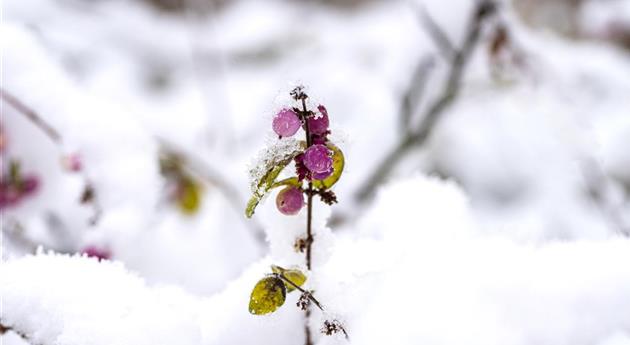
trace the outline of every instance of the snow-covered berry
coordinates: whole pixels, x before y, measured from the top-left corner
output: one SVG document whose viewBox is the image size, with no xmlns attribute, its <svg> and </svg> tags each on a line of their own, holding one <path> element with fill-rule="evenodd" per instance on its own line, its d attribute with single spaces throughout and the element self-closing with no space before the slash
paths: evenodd
<svg viewBox="0 0 630 345">
<path fill-rule="evenodd" d="M 319 113 L 314 116 L 309 118 L 308 121 L 309 129 L 310 133 L 317 135 L 322 135 L 328 130 L 329 126 L 329 120 L 326 108 L 322 105 L 318 106 Z"/>
<path fill-rule="evenodd" d="M 100 261 L 101 260 L 109 260 L 111 257 L 111 252 L 107 249 L 92 245 L 86 247 L 80 252 L 88 257 L 92 257 L 96 258 Z"/>
<path fill-rule="evenodd" d="M 302 124 L 297 114 L 293 111 L 289 109 L 283 109 L 277 113 L 272 122 L 272 127 L 274 131 L 278 136 L 283 137 L 289 137 L 295 134 L 299 129 Z"/>
<path fill-rule="evenodd" d="M 305 152 L 304 155 L 304 165 L 314 174 L 322 174 L 328 172 L 331 168 L 333 162 L 331 156 L 330 151 L 325 145 L 319 144 L 310 146 Z"/>
<path fill-rule="evenodd" d="M 282 214 L 289 215 L 294 215 L 298 213 L 302 207 L 304 203 L 304 196 L 302 192 L 299 188 L 293 186 L 289 186 L 280 191 L 277 196 L 276 201 L 276 205 L 278 209 Z"/>
</svg>

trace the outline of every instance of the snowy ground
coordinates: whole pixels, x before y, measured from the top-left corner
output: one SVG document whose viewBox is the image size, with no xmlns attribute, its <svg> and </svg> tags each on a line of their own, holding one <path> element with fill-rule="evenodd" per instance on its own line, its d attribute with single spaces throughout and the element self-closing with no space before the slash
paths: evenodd
<svg viewBox="0 0 630 345">
<path fill-rule="evenodd" d="M 327 106 L 336 140 L 341 141 L 348 165 L 335 189 L 340 204 L 315 206 L 314 267 L 306 284 L 326 307 L 325 315 L 314 310 L 310 328 L 317 330 L 325 318 L 342 320 L 353 344 L 469 344 L 630 345 L 630 52 L 603 40 L 579 40 L 525 25 L 507 1 L 502 3 L 499 19 L 506 25 L 523 64 L 510 66 L 498 78 L 490 66 L 488 25 L 464 75 L 460 94 L 437 124 L 428 143 L 405 158 L 369 203 L 355 201 L 359 186 L 401 136 L 398 116 L 401 96 L 418 61 L 429 54 L 436 57 L 422 104 L 426 105 L 439 94 L 448 67 L 425 32 L 409 1 L 375 2 L 357 8 L 343 9 L 314 2 L 238 1 L 204 15 L 192 10 L 180 15 L 166 14 L 139 2 L 112 0 L 93 3 L 76 0 L 3 0 L 1 29 L 2 87 L 38 113 L 63 136 L 57 145 L 4 101 L 0 123 L 8 141 L 2 164 L 5 171 L 8 157 L 18 157 L 24 170 L 39 175 L 42 185 L 35 196 L 2 211 L 2 260 L 0 270 L 1 321 L 37 344 L 303 344 L 303 313 L 293 306 L 299 296 L 289 295 L 285 306 L 270 316 L 255 316 L 246 311 L 251 289 L 272 264 L 303 267 L 303 254 L 293 251 L 293 242 L 304 230 L 305 214 L 287 218 L 276 211 L 272 194 L 249 221 L 242 216 L 249 193 L 248 164 L 273 137 L 270 124 L 274 111 L 284 103 L 291 84 L 304 83 L 312 96 Z M 191 217 L 170 204 L 157 161 L 161 143 L 173 145 L 217 173 L 230 187 L 204 182 L 201 208 Z M 424 5 L 454 43 L 464 38 L 472 2 L 464 0 L 444 2 L 424 1 Z M 589 31 L 604 27 L 608 17 L 630 22 L 630 0 L 591 2 L 579 17 Z M 79 203 L 86 176 L 93 185 L 102 214 L 94 227 L 89 224 L 94 209 Z M 66 172 L 58 162 L 67 154 L 80 154 L 84 175 Z M 90 246 L 109 250 L 112 260 L 100 261 L 75 254 Z M 346 344 L 344 337 L 316 335 L 316 344 Z M 2 344 L 23 344 L 24 339 L 10 331 L 0 337 Z M 258 230 L 263 228 L 266 241 L 259 241 Z M 31 244 L 43 246 L 36 254 Z"/>
</svg>

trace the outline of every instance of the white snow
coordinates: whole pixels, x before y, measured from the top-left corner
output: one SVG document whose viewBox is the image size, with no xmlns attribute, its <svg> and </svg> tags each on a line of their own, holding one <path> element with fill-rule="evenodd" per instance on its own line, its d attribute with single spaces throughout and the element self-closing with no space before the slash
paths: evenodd
<svg viewBox="0 0 630 345">
<path fill-rule="evenodd" d="M 368 204 L 354 202 L 358 187 L 399 139 L 399 100 L 419 59 L 432 54 L 437 58 L 421 106 L 426 107 L 440 92 L 447 66 L 420 24 L 411 1 L 375 1 L 349 10 L 312 2 L 238 0 L 204 14 L 189 10 L 183 14 L 166 14 L 139 1 L 2 1 L 0 52 L 2 56 L 2 89 L 16 96 L 64 136 L 58 146 L 4 101 L 0 121 L 8 136 L 8 148 L 1 159 L 18 158 L 25 170 L 41 176 L 41 190 L 18 207 L 1 210 L 0 321 L 28 337 L 28 342 L 12 331 L 0 336 L 2 344 L 82 345 L 99 344 L 301 344 L 304 336 L 303 313 L 295 306 L 299 293 L 290 293 L 284 306 L 271 316 L 252 316 L 246 309 L 252 287 L 270 271 L 270 264 L 305 269 L 304 254 L 294 250 L 295 239 L 305 236 L 306 212 L 290 217 L 279 214 L 270 200 L 259 205 L 252 220 L 246 220 L 216 184 L 206 182 L 199 212 L 189 217 L 165 202 L 165 182 L 159 173 L 158 154 L 161 142 L 170 142 L 223 175 L 243 207 L 261 175 L 263 162 L 276 162 L 299 145 L 297 140 L 274 138 L 270 130 L 273 113 L 291 103 L 287 90 L 298 83 L 307 85 L 310 106 L 326 105 L 335 141 L 341 137 L 347 166 L 335 189 L 338 205 L 315 204 L 313 266 L 305 286 L 323 303 L 326 313 L 313 309 L 310 325 L 318 345 L 349 343 L 341 336 L 326 337 L 317 333 L 324 319 L 338 319 L 348 329 L 351 344 L 630 345 L 630 239 L 622 234 L 630 222 L 630 54 L 593 34 L 585 41 L 526 26 L 510 1 L 501 1 L 500 21 L 505 23 L 524 64 L 512 67 L 505 81 L 492 78 L 488 50 L 491 26 L 486 28 L 463 77 L 461 93 L 440 119 L 427 143 L 404 159 Z M 473 2 L 428 0 L 421 2 L 455 45 L 463 38 Z M 601 32 L 612 22 L 627 19 L 630 0 L 591 1 L 578 14 L 586 34 Z M 89 226 L 92 209 L 78 202 L 84 187 L 83 175 L 64 172 L 59 159 L 74 152 L 82 156 L 85 176 L 93 183 L 103 214 L 96 226 Z M 90 244 L 111 250 L 112 261 L 100 261 L 75 255 Z M 265 243 L 257 241 L 255 227 L 264 229 Z M 32 254 L 30 243 L 46 248 Z M 247 166 L 259 151 L 262 158 Z"/>
</svg>

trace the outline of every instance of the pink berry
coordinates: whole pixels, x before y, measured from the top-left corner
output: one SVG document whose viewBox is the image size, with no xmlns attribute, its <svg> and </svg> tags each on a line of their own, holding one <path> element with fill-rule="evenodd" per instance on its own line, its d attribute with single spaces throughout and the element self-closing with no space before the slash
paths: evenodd
<svg viewBox="0 0 630 345">
<path fill-rule="evenodd" d="M 318 106 L 319 113 L 312 117 L 308 119 L 309 130 L 311 134 L 321 135 L 325 133 L 328 129 L 329 125 L 329 120 L 326 108 L 322 105 Z"/>
<path fill-rule="evenodd" d="M 282 214 L 289 215 L 294 215 L 298 213 L 302 207 L 304 203 L 304 197 L 302 191 L 298 188 L 293 186 L 289 186 L 280 191 L 277 196 L 276 201 L 276 205 L 278 209 Z"/>
<path fill-rule="evenodd" d="M 109 250 L 95 246 L 91 245 L 93 246 L 87 246 L 87 247 L 83 249 L 81 253 L 86 255 L 88 257 L 92 257 L 96 258 L 100 261 L 101 260 L 107 260 L 111 258 L 111 253 Z"/>
<path fill-rule="evenodd" d="M 295 134 L 299 129 L 302 124 L 299 118 L 295 112 L 291 110 L 287 109 L 282 109 L 274 118 L 272 123 L 272 127 L 275 133 L 282 137 L 289 137 Z"/>
<path fill-rule="evenodd" d="M 66 170 L 73 172 L 77 172 L 81 170 L 82 168 L 82 162 L 81 158 L 78 154 L 74 153 L 76 154 L 70 154 L 62 158 L 62 164 Z"/>
<path fill-rule="evenodd" d="M 329 149 L 325 145 L 317 144 L 311 146 L 305 151 L 304 156 L 304 164 L 312 173 L 317 174 L 321 174 L 327 172 L 331 169 L 332 165 L 332 160 Z"/>
</svg>

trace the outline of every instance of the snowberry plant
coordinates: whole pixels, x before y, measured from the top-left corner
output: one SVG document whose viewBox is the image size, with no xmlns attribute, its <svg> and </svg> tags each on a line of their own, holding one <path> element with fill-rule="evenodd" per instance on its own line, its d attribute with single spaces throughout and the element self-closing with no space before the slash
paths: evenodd
<svg viewBox="0 0 630 345">
<path fill-rule="evenodd" d="M 344 157 L 342 151 L 328 139 L 330 134 L 328 113 L 324 105 L 318 105 L 316 109 L 308 109 L 307 104 L 308 97 L 302 86 L 297 86 L 290 94 L 294 102 L 279 111 L 273 119 L 272 128 L 279 138 L 275 144 L 265 150 L 261 158 L 251 170 L 253 195 L 246 206 L 246 216 L 251 217 L 262 198 L 273 189 L 282 188 L 276 196 L 276 206 L 279 212 L 287 217 L 299 214 L 306 206 L 306 236 L 297 239 L 295 249 L 305 254 L 306 274 L 297 268 L 286 269 L 272 264 L 271 272 L 256 284 L 250 296 L 249 311 L 255 315 L 262 315 L 274 312 L 284 304 L 287 294 L 296 290 L 302 292 L 296 306 L 305 311 L 307 323 L 310 315 L 311 303 L 324 312 L 322 304 L 314 297 L 313 292 L 302 288 L 312 264 L 311 254 L 315 237 L 313 233 L 312 218 L 314 197 L 318 196 L 321 201 L 329 205 L 336 203 L 337 199 L 331 188 L 341 177 L 344 165 Z M 339 320 L 325 320 L 321 333 L 329 335 L 341 332 L 347 337 L 347 333 Z M 280 180 L 280 175 L 293 161 L 295 168 L 294 175 Z M 305 328 L 307 345 L 312 343 L 310 331 L 308 323 Z M 295 138 L 301 127 L 304 133 L 304 140 Z"/>
</svg>

